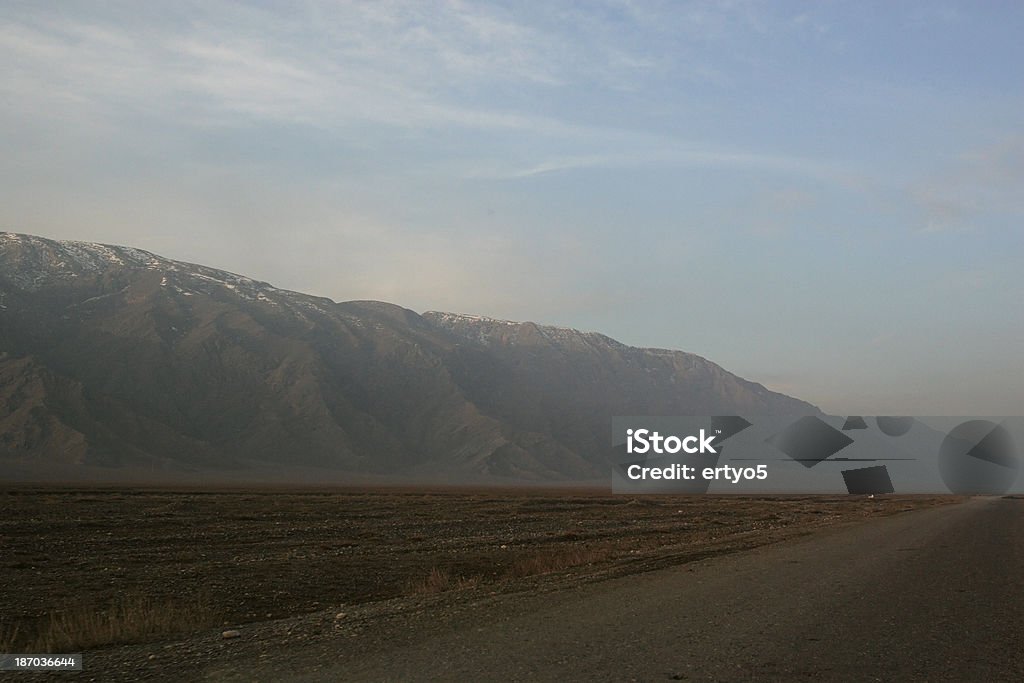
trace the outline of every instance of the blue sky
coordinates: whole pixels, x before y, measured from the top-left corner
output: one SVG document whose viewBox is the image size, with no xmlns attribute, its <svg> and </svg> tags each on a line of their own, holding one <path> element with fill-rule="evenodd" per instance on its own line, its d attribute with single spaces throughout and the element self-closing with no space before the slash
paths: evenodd
<svg viewBox="0 0 1024 683">
<path fill-rule="evenodd" d="M 337 300 L 378 298 L 419 310 L 449 310 L 599 330 L 630 344 L 692 350 L 740 374 L 844 414 L 1019 414 L 1024 403 L 1024 40 L 1024 4 L 1016 2 L 553 2 L 51 3 L 7 1 L 0 11 L 0 229 L 138 246 L 175 258 L 213 265 Z"/>
</svg>

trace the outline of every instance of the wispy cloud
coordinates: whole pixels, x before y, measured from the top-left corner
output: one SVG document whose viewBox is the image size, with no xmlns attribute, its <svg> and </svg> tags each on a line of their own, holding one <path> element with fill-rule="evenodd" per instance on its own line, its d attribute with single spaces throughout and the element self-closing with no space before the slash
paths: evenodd
<svg viewBox="0 0 1024 683">
<path fill-rule="evenodd" d="M 492 163 L 483 149 L 465 176 L 516 179 L 589 168 L 688 167 L 762 169 L 834 177 L 843 173 L 832 165 L 800 157 L 695 143 L 620 122 L 614 126 L 589 121 L 585 110 L 527 109 L 511 93 L 522 87 L 556 90 L 594 84 L 616 90 L 638 73 L 669 68 L 704 73 L 707 80 L 716 80 L 715 68 L 696 61 L 681 64 L 627 42 L 606 46 L 601 42 L 614 30 L 628 31 L 668 22 L 693 34 L 732 22 L 755 23 L 748 6 L 730 10 L 699 3 L 679 14 L 668 8 L 621 6 L 619 20 L 600 22 L 565 7 L 532 25 L 497 7 L 459 2 L 417 3 L 312 3 L 297 20 L 268 9 L 211 3 L 184 22 L 138 17 L 126 24 L 117 15 L 81 17 L 42 9 L 10 18 L 0 29 L 0 59 L 11 66 L 0 79 L 9 114 L 31 124 L 41 114 L 79 126 L 234 127 L 247 123 L 313 127 L 344 139 L 361 140 L 371 125 L 421 133 L 454 128 L 542 138 Z M 578 18 L 582 40 L 567 41 L 563 21 Z"/>
<path fill-rule="evenodd" d="M 721 84 L 728 80 L 719 66 L 678 40 L 680 36 L 705 44 L 739 25 L 750 31 L 789 26 L 793 21 L 748 3 L 693 3 L 684 7 L 609 3 L 607 13 L 559 5 L 527 15 L 494 5 L 453 0 L 430 2 L 309 3 L 289 10 L 213 2 L 171 10 L 138 12 L 132 3 L 105 5 L 105 11 L 25 6 L 0 11 L 0 56 L 7 65 L 0 86 L 31 112 L 43 101 L 84 101 L 173 111 L 178 120 L 208 122 L 217 112 L 282 122 L 317 125 L 334 130 L 362 122 L 408 127 L 464 126 L 477 128 L 528 129 L 555 136 L 583 123 L 561 114 L 524 113 L 515 92 L 521 87 L 630 89 L 649 73 Z"/>
<path fill-rule="evenodd" d="M 556 87 L 575 77 L 564 41 L 521 24 L 492 8 L 460 3 L 310 4 L 300 33 L 283 13 L 212 3 L 188 24 L 140 21 L 133 25 L 44 11 L 11 18 L 0 28 L 0 56 L 8 66 L 0 85 L 26 111 L 36 112 L 44 102 L 83 101 L 115 107 L 126 102 L 186 114 L 203 123 L 219 111 L 279 122 L 316 125 L 335 130 L 360 121 L 405 127 L 462 126 L 480 128 L 528 128 L 556 134 L 571 126 L 552 118 L 516 112 L 515 108 L 478 103 L 480 93 L 523 84 Z M 617 70 L 636 68 L 642 61 L 620 53 L 606 61 Z"/>
<path fill-rule="evenodd" d="M 764 154 L 712 147 L 665 138 L 652 138 L 648 135 L 625 136 L 627 150 L 550 156 L 531 162 L 519 164 L 504 162 L 477 164 L 465 174 L 468 178 L 517 179 L 591 169 L 615 169 L 648 168 L 677 169 L 690 168 L 753 170 L 765 170 L 810 177 L 827 182 L 846 183 L 854 174 L 837 164 L 814 159 L 783 155 Z M 608 139 L 597 129 L 577 132 L 590 134 L 590 142 Z"/>
</svg>

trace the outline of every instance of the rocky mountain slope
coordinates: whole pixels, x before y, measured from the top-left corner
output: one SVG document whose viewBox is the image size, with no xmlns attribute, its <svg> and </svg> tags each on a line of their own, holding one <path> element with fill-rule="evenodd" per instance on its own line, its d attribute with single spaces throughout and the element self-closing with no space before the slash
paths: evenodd
<svg viewBox="0 0 1024 683">
<path fill-rule="evenodd" d="M 677 351 L 632 348 L 596 333 L 444 313 L 419 314 L 385 302 L 339 302 L 289 291 L 220 270 L 171 260 L 137 249 L 0 233 L 0 462 L 145 467 L 155 470 L 238 471 L 269 465 L 435 478 L 511 477 L 531 480 L 606 477 L 610 416 L 617 414 L 807 413 L 814 407 L 739 378 L 698 356 Z"/>
</svg>

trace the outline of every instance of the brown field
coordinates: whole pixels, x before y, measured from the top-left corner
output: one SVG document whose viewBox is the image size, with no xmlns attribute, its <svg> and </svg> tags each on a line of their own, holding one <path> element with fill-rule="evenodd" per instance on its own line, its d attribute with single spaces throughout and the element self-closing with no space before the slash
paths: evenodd
<svg viewBox="0 0 1024 683">
<path fill-rule="evenodd" d="M 203 629 L 270 620 L 404 596 L 483 588 L 491 591 L 522 590 L 522 582 L 541 575 L 579 581 L 637 572 L 761 545 L 828 526 L 958 500 L 952 497 L 728 497 L 620 496 L 577 490 L 435 490 L 381 489 L 353 491 L 174 491 L 11 487 L 0 491 L 0 602 L 0 651 L 71 651 L 121 643 L 158 641 Z"/>
</svg>

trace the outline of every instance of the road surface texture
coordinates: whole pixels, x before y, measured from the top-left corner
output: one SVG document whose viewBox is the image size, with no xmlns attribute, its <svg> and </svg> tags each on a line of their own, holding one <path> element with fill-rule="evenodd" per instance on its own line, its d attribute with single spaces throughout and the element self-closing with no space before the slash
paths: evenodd
<svg viewBox="0 0 1024 683">
<path fill-rule="evenodd" d="M 506 599 L 419 627 L 419 633 L 395 633 L 385 641 L 357 648 L 334 643 L 334 650 L 297 652 L 293 667 L 218 673 L 252 680 L 297 679 L 312 681 L 519 680 L 528 681 L 817 680 L 1024 681 L 1024 498 L 975 498 L 965 503 L 917 511 L 742 553 L 544 595 Z"/>
</svg>

